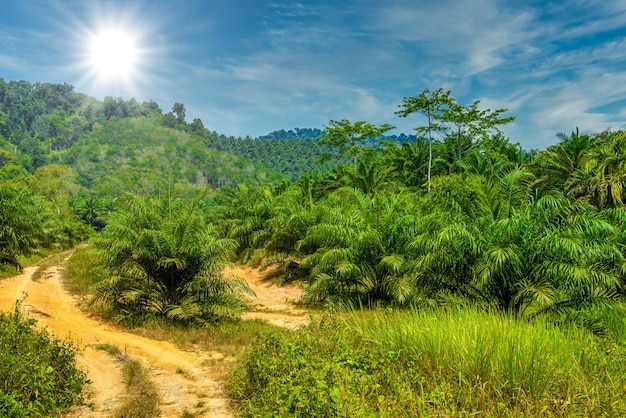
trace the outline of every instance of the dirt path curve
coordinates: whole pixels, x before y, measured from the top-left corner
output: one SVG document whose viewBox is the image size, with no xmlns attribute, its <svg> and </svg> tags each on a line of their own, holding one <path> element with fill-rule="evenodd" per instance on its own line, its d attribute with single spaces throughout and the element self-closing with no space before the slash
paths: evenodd
<svg viewBox="0 0 626 418">
<path fill-rule="evenodd" d="M 294 329 L 309 323 L 310 319 L 308 311 L 294 307 L 294 303 L 299 300 L 303 292 L 301 288 L 292 284 L 286 284 L 279 287 L 275 285 L 274 281 L 266 280 L 267 272 L 262 272 L 256 269 L 250 268 L 234 267 L 225 269 L 225 274 L 231 274 L 243 278 L 255 292 L 256 296 L 250 299 L 251 310 L 242 315 L 243 320 L 256 318 L 261 319 L 271 324 L 287 328 Z"/>
<path fill-rule="evenodd" d="M 178 417 L 186 410 L 205 417 L 229 417 L 233 416 L 221 383 L 211 378 L 203 362 L 211 357 L 212 353 L 205 352 L 197 353 L 182 351 L 170 343 L 138 336 L 99 322 L 87 316 L 79 310 L 76 299 L 64 290 L 60 280 L 59 266 L 49 267 L 38 281 L 33 281 L 32 277 L 37 267 L 27 267 L 21 275 L 0 281 L 0 309 L 8 311 L 13 309 L 15 301 L 25 297 L 22 307 L 38 320 L 38 325 L 47 326 L 59 338 L 70 338 L 78 343 L 82 352 L 78 364 L 86 371 L 91 382 L 90 391 L 94 393 L 87 401 L 93 404 L 93 409 L 82 409 L 75 416 L 106 417 L 118 406 L 124 386 L 119 362 L 109 354 L 94 347 L 99 344 L 112 344 L 133 359 L 141 361 L 160 392 L 160 409 L 163 417 Z"/>
<path fill-rule="evenodd" d="M 82 408 L 72 413 L 71 417 L 109 417 L 120 404 L 124 390 L 121 362 L 106 352 L 95 348 L 101 344 L 109 344 L 117 347 L 132 359 L 141 361 L 160 394 L 161 417 L 178 417 L 186 410 L 198 417 L 232 417 L 233 414 L 219 378 L 212 378 L 210 369 L 211 359 L 223 356 L 218 352 L 198 351 L 194 352 L 182 351 L 172 344 L 136 335 L 89 317 L 79 309 L 78 300 L 64 289 L 61 282 L 61 266 L 48 267 L 37 281 L 32 279 L 39 266 L 25 268 L 21 275 L 0 281 L 0 311 L 11 311 L 17 300 L 23 300 L 22 308 L 38 321 L 38 326 L 47 326 L 58 338 L 69 338 L 78 343 L 81 351 L 78 361 L 80 367 L 86 371 L 90 380 L 88 401 L 92 406 Z M 252 311 L 244 313 L 243 319 L 259 318 L 275 325 L 294 329 L 310 321 L 306 310 L 294 308 L 293 302 L 298 300 L 302 294 L 302 289 L 292 285 L 277 287 L 273 282 L 265 280 L 266 273 L 251 268 L 231 268 L 226 271 L 245 279 L 257 295 L 251 301 Z M 71 255 L 71 251 L 65 254 L 65 262 Z"/>
</svg>

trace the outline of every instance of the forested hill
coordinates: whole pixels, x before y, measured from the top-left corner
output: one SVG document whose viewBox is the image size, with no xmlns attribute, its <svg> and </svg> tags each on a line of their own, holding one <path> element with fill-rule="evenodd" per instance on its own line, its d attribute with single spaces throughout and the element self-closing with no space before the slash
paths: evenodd
<svg viewBox="0 0 626 418">
<path fill-rule="evenodd" d="M 112 121 L 94 131 L 87 137 L 80 140 L 65 152 L 58 155 L 61 163 L 69 164 L 74 169 L 82 186 L 102 196 L 117 196 L 124 191 L 147 195 L 154 194 L 168 187 L 180 189 L 232 186 L 240 184 L 260 184 L 271 180 L 278 181 L 280 177 L 240 157 L 208 148 L 199 138 L 184 131 L 162 126 L 152 118 L 126 118 Z"/>
<path fill-rule="evenodd" d="M 337 158 L 322 163 L 318 162 L 318 157 L 323 154 L 335 155 L 336 151 L 327 145 L 321 145 L 310 139 L 295 139 L 291 140 L 277 139 L 260 139 L 248 137 L 244 138 L 226 137 L 222 136 L 209 143 L 210 148 L 240 156 L 251 162 L 265 166 L 268 170 L 282 174 L 291 180 L 295 180 L 309 172 L 325 172 L 338 164 L 347 162 L 346 158 Z"/>
<path fill-rule="evenodd" d="M 228 152 L 244 157 L 250 161 L 262 164 L 271 171 L 278 172 L 294 181 L 309 172 L 325 173 L 339 164 L 348 163 L 348 158 L 337 155 L 336 149 L 328 145 L 321 145 L 316 142 L 324 132 L 317 128 L 295 128 L 287 131 L 283 129 L 271 132 L 266 135 L 259 136 L 258 139 L 249 137 L 243 138 L 228 137 L 216 135 L 209 145 L 215 149 Z M 415 135 L 400 134 L 381 137 L 362 142 L 365 147 L 378 147 L 380 139 L 401 145 L 405 143 L 415 141 Z M 319 157 L 324 154 L 334 156 L 330 159 L 321 163 Z"/>
<path fill-rule="evenodd" d="M 299 128 L 297 127 L 287 131 L 283 129 L 271 132 L 266 135 L 259 136 L 259 140 L 295 140 L 299 139 L 306 140 L 315 140 L 325 133 L 323 130 L 316 128 Z M 381 139 L 385 141 L 390 141 L 401 145 L 408 142 L 414 142 L 417 136 L 413 135 L 407 135 L 402 133 L 399 135 L 384 135 L 380 138 L 373 140 L 368 143 L 366 141 L 365 145 L 372 146 L 378 145 L 378 139 Z"/>
<path fill-rule="evenodd" d="M 205 128 L 200 118 L 187 123 L 184 103 L 175 103 L 170 112 L 163 112 L 159 104 L 153 101 L 140 103 L 133 99 L 107 97 L 102 101 L 74 91 L 74 87 L 68 84 L 32 83 L 25 81 L 6 81 L 0 77 L 0 181 L 9 180 L 24 185 L 37 168 L 52 164 L 71 165 L 80 184 L 98 193 L 115 195 L 127 191 L 139 193 L 152 193 L 166 183 L 182 187 L 226 186 L 270 180 L 277 182 L 284 177 L 295 179 L 309 171 L 326 171 L 331 165 L 318 166 L 315 161 L 318 154 L 332 152 L 328 147 L 322 147 L 310 142 L 261 141 L 257 139 L 227 136 Z"/>
<path fill-rule="evenodd" d="M 316 128 L 294 128 L 294 129 L 286 131 L 283 129 L 276 131 L 271 132 L 266 135 L 259 136 L 259 140 L 270 140 L 274 139 L 281 140 L 286 139 L 290 140 L 297 139 L 316 139 L 325 132 Z"/>
<path fill-rule="evenodd" d="M 187 123 L 184 103 L 174 103 L 171 111 L 165 113 L 155 101 L 140 102 L 133 99 L 106 97 L 101 101 L 75 91 L 72 85 L 19 81 L 6 81 L 0 77 L 0 180 L 26 178 L 38 168 L 51 163 L 71 164 L 76 171 L 81 184 L 103 191 L 130 191 L 151 193 L 156 187 L 156 180 L 175 184 L 200 186 L 207 184 L 217 187 L 284 177 L 294 181 L 309 172 L 323 173 L 348 160 L 329 145 L 321 145 L 316 141 L 324 132 L 318 128 L 298 128 L 275 131 L 257 138 L 228 136 L 208 129 L 198 117 Z M 381 138 L 400 145 L 415 140 L 415 136 L 402 134 Z M 377 140 L 364 141 L 363 146 L 378 147 Z M 331 155 L 331 159 L 320 162 L 321 155 Z M 109 137 L 116 138 L 116 146 L 108 142 Z M 181 145 L 187 149 L 178 150 Z"/>
</svg>

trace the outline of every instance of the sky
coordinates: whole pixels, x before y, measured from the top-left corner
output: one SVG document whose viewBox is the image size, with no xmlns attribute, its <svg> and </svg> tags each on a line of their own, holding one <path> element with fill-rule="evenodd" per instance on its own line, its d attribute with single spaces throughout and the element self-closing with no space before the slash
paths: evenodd
<svg viewBox="0 0 626 418">
<path fill-rule="evenodd" d="M 166 113 L 176 102 L 185 104 L 187 121 L 200 117 L 207 129 L 228 135 L 257 137 L 278 129 L 321 128 L 332 120 L 363 120 L 377 125 L 387 123 L 398 127 L 390 134 L 409 133 L 426 122 L 418 114 L 400 118 L 395 114 L 404 97 L 419 95 L 425 89 L 445 88 L 463 106 L 480 99 L 480 109 L 505 109 L 517 120 L 501 128 L 506 136 L 526 149 L 541 149 L 558 142 L 557 133 L 569 134 L 578 127 L 583 134 L 626 127 L 626 0 L 545 1 L 523 0 L 301 0 L 125 0 L 78 1 L 74 0 L 0 0 L 0 75 L 5 81 L 16 80 L 73 84 L 75 90 L 101 100 L 106 96 L 157 102 Z M 106 36 L 116 42 L 105 54 L 94 45 Z M 106 61 L 119 61 L 116 68 L 108 68 Z"/>
</svg>

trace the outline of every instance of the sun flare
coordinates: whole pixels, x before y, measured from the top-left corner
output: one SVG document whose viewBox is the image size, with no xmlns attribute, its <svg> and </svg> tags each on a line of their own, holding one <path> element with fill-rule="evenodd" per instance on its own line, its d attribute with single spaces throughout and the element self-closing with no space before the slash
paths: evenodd
<svg viewBox="0 0 626 418">
<path fill-rule="evenodd" d="M 89 45 L 89 51 L 90 57 L 89 62 L 92 69 L 98 76 L 106 79 L 111 78 L 121 79 L 128 78 L 135 69 L 137 63 L 138 51 L 135 40 L 132 35 L 121 30 L 110 29 L 101 31 L 93 36 Z"/>
</svg>

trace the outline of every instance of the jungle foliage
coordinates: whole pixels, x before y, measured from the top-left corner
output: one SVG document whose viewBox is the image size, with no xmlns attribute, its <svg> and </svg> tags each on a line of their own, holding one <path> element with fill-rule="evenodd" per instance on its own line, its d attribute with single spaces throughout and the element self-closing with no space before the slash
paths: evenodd
<svg viewBox="0 0 626 418">
<path fill-rule="evenodd" d="M 506 137 L 501 128 L 513 119 L 505 109 L 482 109 L 477 101 L 464 106 L 442 89 L 404 98 L 397 113 L 401 117 L 423 116 L 415 135 L 398 140 L 384 136 L 391 125 L 376 126 L 364 121 L 333 121 L 313 138 L 272 139 L 232 138 L 208 130 L 198 118 L 187 124 L 184 105 L 177 102 L 167 114 L 155 103 L 107 97 L 102 102 L 74 92 L 72 86 L 0 80 L 0 264 L 19 266 L 20 257 L 43 248 L 64 248 L 95 234 L 95 249 L 86 258 L 98 266 L 96 275 L 82 282 L 96 294 L 93 303 L 130 326 L 151 318 L 204 326 L 218 321 L 238 319 L 250 291 L 242 280 L 222 275 L 227 262 L 274 265 L 273 276 L 303 282 L 305 304 L 331 309 L 375 308 L 401 313 L 399 318 L 322 323 L 300 333 L 265 337 L 239 370 L 233 394 L 258 403 L 241 402 L 245 414 L 275 415 L 317 410 L 345 414 L 382 415 L 407 410 L 420 414 L 461 414 L 479 411 L 517 415 L 551 412 L 555 415 L 623 414 L 623 338 L 626 328 L 624 307 L 626 264 L 626 131 L 559 134 L 557 143 L 542 151 L 525 151 Z M 423 334 L 417 323 L 434 324 L 432 332 L 474 318 L 477 329 L 488 323 L 494 334 L 474 336 L 477 341 L 501 340 L 510 345 L 472 346 L 463 327 L 449 330 L 452 338 Z M 530 352 L 530 369 L 519 370 L 516 350 L 541 343 L 558 358 L 539 365 L 539 352 Z M 557 388 L 537 375 L 557 363 Z M 388 338 L 409 338 L 387 349 L 378 339 L 385 331 L 398 333 Z M 454 340 L 471 356 L 440 348 Z M 329 156 L 333 164 L 312 167 L 312 161 Z M 432 309 L 433 317 L 414 315 L 412 309 Z M 514 325 L 521 327 L 517 336 L 498 331 Z M 543 331 L 559 337 L 552 346 Z"/>
<path fill-rule="evenodd" d="M 558 417 L 585 416 L 621 416 L 626 412 L 625 389 L 623 385 L 624 345 L 596 339 L 580 328 L 559 328 L 542 320 L 520 321 L 505 315 L 472 308 L 444 310 L 421 307 L 419 311 L 391 311 L 353 312 L 345 319 L 330 315 L 295 333 L 274 333 L 255 345 L 250 353 L 232 374 L 228 387 L 230 394 L 239 401 L 239 415 L 245 417 L 268 416 L 348 416 L 371 417 L 425 416 L 462 416 L 481 415 L 495 417 L 551 416 Z"/>
<path fill-rule="evenodd" d="M 83 403 L 82 388 L 88 383 L 85 374 L 77 368 L 76 357 L 78 350 L 74 343 L 57 339 L 46 330 L 34 330 L 35 320 L 25 317 L 18 304 L 12 313 L 0 313 L 0 382 L 0 415 L 8 417 L 45 417 L 54 416 L 66 412 L 71 406 Z"/>
</svg>

